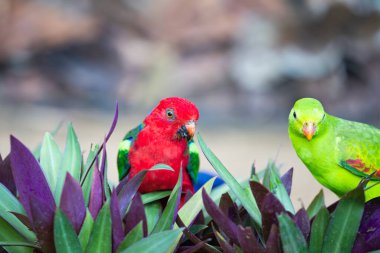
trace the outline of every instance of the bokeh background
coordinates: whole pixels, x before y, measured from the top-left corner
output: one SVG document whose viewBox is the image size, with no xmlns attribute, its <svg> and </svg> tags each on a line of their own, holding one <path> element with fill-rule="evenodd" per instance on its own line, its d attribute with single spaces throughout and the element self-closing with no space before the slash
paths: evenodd
<svg viewBox="0 0 380 253">
<path fill-rule="evenodd" d="M 307 205 L 322 187 L 313 178 L 297 157 L 291 146 L 287 133 L 287 119 L 289 110 L 296 99 L 306 96 L 320 99 L 331 114 L 380 126 L 380 1 L 376 0 L 195 0 L 17 0 L 0 0 L 0 151 L 3 156 L 9 152 L 9 134 L 15 135 L 32 149 L 37 146 L 45 131 L 51 131 L 61 122 L 73 122 L 83 149 L 88 150 L 90 143 L 101 143 L 111 123 L 116 100 L 120 105 L 119 123 L 108 145 L 110 178 L 117 182 L 116 161 L 117 145 L 127 131 L 139 123 L 163 97 L 180 96 L 190 99 L 198 105 L 201 115 L 198 129 L 210 147 L 238 179 L 247 179 L 254 161 L 258 170 L 265 168 L 269 158 L 275 160 L 283 171 L 294 166 L 294 185 L 291 198 L 299 205 Z M 55 138 L 63 149 L 66 132 L 64 126 Z M 324 189 L 329 204 L 337 198 L 330 192 Z M 212 170 L 211 166 L 202 158 L 202 170 Z"/>
</svg>

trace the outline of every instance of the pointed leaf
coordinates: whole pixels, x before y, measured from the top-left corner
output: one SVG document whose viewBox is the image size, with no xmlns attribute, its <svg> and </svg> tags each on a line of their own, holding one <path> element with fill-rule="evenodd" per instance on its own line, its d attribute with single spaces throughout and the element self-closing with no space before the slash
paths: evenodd
<svg viewBox="0 0 380 253">
<path fill-rule="evenodd" d="M 60 209 L 58 209 L 55 215 L 54 222 L 54 237 L 55 245 L 57 253 L 79 253 L 83 252 L 79 241 L 75 231 L 68 219 Z"/>
<path fill-rule="evenodd" d="M 0 183 L 4 185 L 12 194 L 16 196 L 16 186 L 13 178 L 11 166 L 10 156 L 8 155 L 4 160 L 0 161 Z"/>
<path fill-rule="evenodd" d="M 85 253 L 108 253 L 112 252 L 112 224 L 110 210 L 110 205 L 109 201 L 104 204 L 98 215 L 94 224 L 88 244 Z"/>
<path fill-rule="evenodd" d="M 143 238 L 143 226 L 142 222 L 140 222 L 131 230 L 123 240 L 118 248 L 116 252 L 118 253 L 123 251 L 129 247 L 129 246 Z"/>
<path fill-rule="evenodd" d="M 321 190 L 312 201 L 308 208 L 307 209 L 307 213 L 310 219 L 314 217 L 319 211 L 321 208 L 325 206 L 325 204 L 323 190 Z"/>
<path fill-rule="evenodd" d="M 278 217 L 279 227 L 281 240 L 282 242 L 282 246 L 284 253 L 307 252 L 307 245 L 305 240 L 301 232 L 296 225 L 292 220 L 287 214 L 280 214 Z"/>
<path fill-rule="evenodd" d="M 58 146 L 54 140 L 52 135 L 50 133 L 46 133 L 43 140 L 41 148 L 40 159 L 40 161 L 41 167 L 49 184 L 50 188 L 50 189 L 54 190 L 56 186 L 57 176 L 58 178 L 61 162 L 62 156 Z"/>
<path fill-rule="evenodd" d="M 291 192 L 292 185 L 293 173 L 293 168 L 289 169 L 281 178 L 281 180 L 286 190 L 288 195 L 290 196 Z"/>
<path fill-rule="evenodd" d="M 25 215 L 25 211 L 20 202 L 16 198 L 4 185 L 0 184 L 0 216 L 4 219 L 16 230 L 29 241 L 32 242 L 36 240 L 35 234 L 28 229 L 28 227 L 23 224 L 13 213 L 19 213 Z"/>
<path fill-rule="evenodd" d="M 301 208 L 295 215 L 293 219 L 296 224 L 301 231 L 305 238 L 306 239 L 307 239 L 310 233 L 310 222 L 307 214 L 305 209 L 303 208 Z"/>
<path fill-rule="evenodd" d="M 169 196 L 171 193 L 171 191 L 156 191 L 158 192 L 154 192 L 143 194 L 141 196 L 143 203 L 146 204 L 153 202 L 157 200 L 159 200 Z"/>
<path fill-rule="evenodd" d="M 232 191 L 240 201 L 251 217 L 259 228 L 261 225 L 261 214 L 258 208 L 255 200 L 251 192 L 246 192 L 243 188 L 236 180 L 215 155 L 207 146 L 203 140 L 199 133 L 197 135 L 199 144 L 202 150 L 206 157 L 218 174 L 225 182 L 231 189 Z"/>
<path fill-rule="evenodd" d="M 162 231 L 171 229 L 172 227 L 178 212 L 178 209 L 180 201 L 182 189 L 182 170 L 180 170 L 179 176 L 176 184 L 172 191 L 165 208 L 162 214 L 154 228 L 152 232 L 153 233 L 160 232 Z"/>
<path fill-rule="evenodd" d="M 145 213 L 144 206 L 141 199 L 140 194 L 137 193 L 133 199 L 129 209 L 126 216 L 125 217 L 125 231 L 127 235 L 136 225 L 142 221 L 143 223 L 144 235 L 148 234 L 147 233 L 147 218 Z"/>
<path fill-rule="evenodd" d="M 270 232 L 268 238 L 266 242 L 266 253 L 281 253 L 280 241 L 279 230 L 277 226 L 278 225 L 273 224 L 270 230 Z"/>
<path fill-rule="evenodd" d="M 20 201 L 25 209 L 26 213 L 33 223 L 31 208 L 30 203 L 31 199 L 36 199 L 40 202 L 50 210 L 55 210 L 55 203 L 54 199 L 44 175 L 32 153 L 18 140 L 15 137 L 11 136 L 11 161 L 13 177 L 14 177 L 18 192 Z"/>
<path fill-rule="evenodd" d="M 264 239 L 267 239 L 269 235 L 271 227 L 275 224 L 277 225 L 278 224 L 277 219 L 277 215 L 285 212 L 284 208 L 280 202 L 271 192 L 267 193 L 264 199 L 261 209 L 260 209 L 262 213 L 262 227 Z"/>
<path fill-rule="evenodd" d="M 259 243 L 256 238 L 251 228 L 250 227 L 244 228 L 240 225 L 238 227 L 238 237 L 240 248 L 246 253 L 262 253 L 265 251 L 264 250 Z"/>
<path fill-rule="evenodd" d="M 32 152 L 36 160 L 40 160 L 40 156 L 42 143 L 39 143 L 36 148 Z M 62 121 L 60 121 L 56 127 L 56 128 L 51 131 L 51 135 L 54 136 L 56 135 L 63 125 L 64 122 Z"/>
<path fill-rule="evenodd" d="M 0 237 L 1 245 L 9 244 L 20 245 L 25 243 L 26 244 L 32 244 L 17 232 L 6 220 L 1 217 L 0 218 L 0 232 L 1 230 Z M 22 247 L 4 247 L 8 252 L 23 253 L 32 253 L 33 249 L 32 248 Z"/>
<path fill-rule="evenodd" d="M 90 151 L 87 158 L 84 168 L 85 168 L 85 171 L 88 171 L 88 174 L 86 178 L 83 182 L 82 186 L 85 203 L 86 206 L 88 206 L 89 202 L 91 189 L 93 177 L 93 172 L 94 164 L 91 166 L 92 161 L 96 158 L 96 153 L 97 153 L 99 149 L 99 145 L 94 145 L 96 146 L 91 146 Z"/>
<path fill-rule="evenodd" d="M 219 232 L 214 229 L 214 233 L 216 238 L 224 253 L 236 253 L 236 252 L 232 246 L 227 242 Z"/>
<path fill-rule="evenodd" d="M 115 252 L 124 238 L 124 232 L 122 224 L 122 220 L 120 212 L 119 204 L 118 202 L 116 190 L 115 190 L 111 193 L 110 202 L 110 207 L 112 223 L 112 242 L 113 252 Z"/>
<path fill-rule="evenodd" d="M 322 207 L 318 212 L 312 224 L 310 238 L 310 243 L 309 250 L 310 248 L 310 253 L 317 253 L 322 252 L 322 247 L 325 233 L 327 226 L 329 222 L 329 214 L 326 208 Z"/>
<path fill-rule="evenodd" d="M 89 210 L 95 220 L 98 214 L 98 213 L 102 206 L 103 202 L 103 189 L 101 180 L 101 176 L 96 166 L 95 167 L 93 171 L 93 177 L 91 190 L 89 204 Z"/>
<path fill-rule="evenodd" d="M 64 213 L 70 221 L 74 228 L 74 229 L 78 235 L 86 214 L 86 209 L 83 197 L 82 190 L 79 183 L 67 172 L 66 178 L 63 189 L 60 202 L 60 207 Z"/>
<path fill-rule="evenodd" d="M 79 181 L 80 179 L 81 166 L 82 160 L 82 156 L 79 142 L 77 136 L 71 123 L 68 126 L 66 143 L 62 161 L 61 169 L 70 173 L 75 179 Z"/>
<path fill-rule="evenodd" d="M 258 182 L 251 181 L 249 182 L 250 186 L 250 187 L 255 199 L 256 199 L 257 204 L 260 210 L 262 210 L 261 206 L 262 206 L 264 199 L 267 193 L 269 193 L 269 191 L 268 189 Z"/>
<path fill-rule="evenodd" d="M 146 219 L 146 227 L 144 222 L 143 224 L 144 234 L 144 236 L 146 236 L 152 232 L 159 219 L 159 218 L 162 213 L 162 206 L 160 202 L 156 201 L 157 202 L 152 202 L 144 206 Z"/>
<path fill-rule="evenodd" d="M 152 253 L 163 253 L 167 252 L 170 248 L 174 244 L 176 240 L 182 233 L 182 229 L 174 229 L 153 234 L 146 238 L 140 240 L 133 244 L 125 250 L 119 252 L 122 253 L 133 253 L 137 252 Z"/>
<path fill-rule="evenodd" d="M 87 209 L 85 219 L 81 228 L 81 230 L 78 237 L 83 250 L 84 252 L 87 247 L 88 243 L 91 233 L 93 227 L 94 221 L 90 212 Z"/>
<path fill-rule="evenodd" d="M 348 252 L 352 249 L 360 223 L 364 209 L 364 194 L 363 187 L 359 185 L 359 187 L 345 195 L 340 201 L 334 212 L 333 212 L 325 234 L 323 247 L 321 251 L 330 253 L 339 252 Z"/>
</svg>

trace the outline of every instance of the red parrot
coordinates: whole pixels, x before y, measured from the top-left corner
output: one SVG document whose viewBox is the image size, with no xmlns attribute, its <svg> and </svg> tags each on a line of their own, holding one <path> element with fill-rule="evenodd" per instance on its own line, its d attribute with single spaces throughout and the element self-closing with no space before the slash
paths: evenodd
<svg viewBox="0 0 380 253">
<path fill-rule="evenodd" d="M 149 169 L 158 164 L 165 164 L 174 169 L 174 172 L 166 170 L 149 171 L 145 177 L 138 191 L 144 193 L 152 192 L 162 190 L 169 190 L 173 189 L 178 179 L 180 169 L 182 164 L 183 170 L 183 178 L 182 191 L 185 193 L 189 190 L 194 193 L 194 185 L 197 179 L 199 168 L 199 152 L 192 138 L 194 136 L 199 115 L 197 107 L 191 102 L 185 99 L 177 97 L 170 97 L 162 100 L 144 120 L 140 125 L 128 132 L 119 146 L 117 163 L 120 181 L 126 176 L 130 179 L 134 177 L 140 171 Z"/>
</svg>

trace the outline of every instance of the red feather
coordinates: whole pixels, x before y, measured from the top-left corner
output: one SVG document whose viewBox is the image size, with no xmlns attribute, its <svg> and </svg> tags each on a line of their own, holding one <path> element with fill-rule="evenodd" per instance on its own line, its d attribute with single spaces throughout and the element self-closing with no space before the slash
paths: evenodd
<svg viewBox="0 0 380 253">
<path fill-rule="evenodd" d="M 199 118 L 199 114 L 198 110 L 194 104 L 182 98 L 168 98 L 161 101 L 157 107 L 144 120 L 144 127 L 138 135 L 134 143 L 129 152 L 129 160 L 131 167 L 129 178 L 134 177 L 139 171 L 149 169 L 155 165 L 162 163 L 168 165 L 174 169 L 174 171 L 161 170 L 148 172 L 139 189 L 139 191 L 143 193 L 161 190 L 168 190 L 173 189 L 178 179 L 180 169 L 182 164 L 183 170 L 183 183 L 182 192 L 194 191 L 192 182 L 186 170 L 188 159 L 186 152 L 187 148 L 187 140 L 183 138 L 178 138 L 177 132 L 183 126 L 191 120 L 196 122 Z M 168 119 L 166 113 L 168 109 L 172 109 L 175 115 L 174 119 Z"/>
</svg>

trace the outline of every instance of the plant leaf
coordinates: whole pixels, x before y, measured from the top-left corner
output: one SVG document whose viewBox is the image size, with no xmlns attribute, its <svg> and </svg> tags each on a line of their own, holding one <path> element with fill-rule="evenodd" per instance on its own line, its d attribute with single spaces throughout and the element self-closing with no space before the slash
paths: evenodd
<svg viewBox="0 0 380 253">
<path fill-rule="evenodd" d="M 307 214 L 305 209 L 303 208 L 301 208 L 295 215 L 293 218 L 294 221 L 298 227 L 301 231 L 305 238 L 306 239 L 307 239 L 310 233 L 310 222 Z"/>
<path fill-rule="evenodd" d="M 317 253 L 322 252 L 322 247 L 325 233 L 327 226 L 329 222 L 329 214 L 326 208 L 322 207 L 318 212 L 313 222 L 311 228 L 310 241 L 309 250 L 310 248 L 310 253 Z"/>
<path fill-rule="evenodd" d="M 47 132 L 44 137 L 41 148 L 40 159 L 40 164 L 43 171 L 51 189 L 54 191 L 56 187 L 56 183 L 59 172 L 62 157 L 61 153 L 57 144 L 54 140 L 52 135 Z M 56 203 L 59 203 L 59 199 L 56 199 Z"/>
<path fill-rule="evenodd" d="M 32 152 L 36 160 L 39 160 L 40 158 L 41 149 L 42 143 L 39 143 L 37 146 Z M 63 125 L 64 122 L 62 121 L 60 121 L 56 127 L 56 128 L 51 131 L 51 135 L 54 136 L 56 135 Z"/>
<path fill-rule="evenodd" d="M 61 197 L 60 203 L 60 207 L 64 213 L 70 221 L 74 228 L 74 229 L 78 235 L 81 227 L 86 215 L 86 209 L 81 188 L 79 182 L 74 179 L 69 173 L 67 173 Z"/>
<path fill-rule="evenodd" d="M 262 227 L 263 235 L 264 239 L 267 239 L 269 235 L 271 227 L 275 224 L 277 225 L 278 224 L 277 215 L 278 215 L 285 212 L 284 208 L 278 199 L 270 192 L 268 192 L 265 196 L 264 200 L 263 201 L 261 209 L 260 208 L 262 215 Z"/>
<path fill-rule="evenodd" d="M 218 231 L 217 232 L 213 226 L 213 230 L 216 238 L 224 253 L 236 253 L 236 252 L 232 246 L 228 243 Z"/>
<path fill-rule="evenodd" d="M 264 200 L 267 193 L 270 193 L 270 191 L 263 185 L 258 182 L 252 181 L 249 182 L 251 190 L 256 200 L 256 204 L 257 203 L 260 210 L 262 210 L 262 205 Z"/>
<path fill-rule="evenodd" d="M 89 204 L 89 210 L 92 215 L 94 219 L 96 219 L 99 211 L 101 208 L 103 204 L 103 189 L 101 177 L 100 173 L 95 163 L 95 167 L 93 171 L 93 177 L 91 189 Z"/>
<path fill-rule="evenodd" d="M 127 235 L 121 243 L 118 248 L 116 252 L 118 253 L 121 252 L 126 249 L 131 245 L 136 242 L 142 239 L 143 237 L 143 226 L 142 222 L 139 222 Z"/>
<path fill-rule="evenodd" d="M 305 253 L 308 251 L 306 242 L 301 232 L 296 225 L 292 220 L 287 214 L 279 214 L 278 217 L 279 227 L 281 240 L 282 242 L 282 246 L 284 253 L 288 253 L 305 252 Z"/>
<path fill-rule="evenodd" d="M 288 195 L 290 196 L 291 192 L 292 185 L 293 173 L 293 168 L 292 168 L 288 170 L 281 178 L 282 183 L 284 186 L 286 190 Z"/>
<path fill-rule="evenodd" d="M 0 184 L 0 216 L 4 219 L 16 230 L 30 242 L 35 242 L 36 238 L 35 234 L 29 230 L 30 229 L 26 226 L 16 217 L 11 213 L 19 213 L 25 215 L 25 211 L 20 202 L 16 198 L 4 185 Z"/>
<path fill-rule="evenodd" d="M 172 246 L 176 246 L 174 244 L 176 240 L 182 233 L 183 229 L 175 229 L 156 233 L 149 236 L 136 242 L 126 249 L 119 253 L 133 253 L 137 252 L 152 253 L 164 253 L 168 251 Z"/>
<path fill-rule="evenodd" d="M 12 194 L 16 196 L 16 192 L 17 192 L 15 183 L 13 178 L 11 166 L 10 156 L 8 155 L 4 160 L 0 161 L 0 183 L 4 185 Z"/>
<path fill-rule="evenodd" d="M 90 253 L 108 253 L 112 252 L 112 225 L 110 209 L 110 203 L 108 200 L 103 206 L 98 215 L 95 221 L 87 247 L 85 252 Z"/>
<path fill-rule="evenodd" d="M 0 218 L 0 232 L 1 230 L 0 237 L 0 245 L 11 244 L 17 245 L 26 244 L 32 244 L 17 232 L 6 220 L 1 217 Z M 3 246 L 8 252 L 23 253 L 30 253 L 34 252 L 32 248 L 22 247 L 17 246 L 17 247 L 11 246 L 13 247 L 7 247 Z"/>
<path fill-rule="evenodd" d="M 157 192 L 153 192 L 144 194 L 141 195 L 142 201 L 145 205 L 146 204 L 159 200 L 169 196 L 171 193 L 171 191 L 155 191 Z"/>
<path fill-rule="evenodd" d="M 78 237 L 82 248 L 84 252 L 86 250 L 91 233 L 93 227 L 94 221 L 90 212 L 87 209 L 85 219 L 81 228 L 81 230 Z"/>
<path fill-rule="evenodd" d="M 89 202 L 91 189 L 93 177 L 93 172 L 94 164 L 91 165 L 92 161 L 95 159 L 96 155 L 99 150 L 99 145 L 94 145 L 96 146 L 91 146 L 86 162 L 84 167 L 88 174 L 82 185 L 83 195 L 84 195 L 85 205 L 88 206 Z"/>
<path fill-rule="evenodd" d="M 350 252 L 353 246 L 360 223 L 364 209 L 364 195 L 363 186 L 359 186 L 359 187 L 345 195 L 340 201 L 338 205 L 332 215 L 325 234 L 323 246 L 322 251 L 331 253 L 338 252 Z"/>
<path fill-rule="evenodd" d="M 157 223 L 162 212 L 162 206 L 160 202 L 156 201 L 157 202 L 152 202 L 144 206 L 146 223 L 143 222 L 143 226 L 144 236 L 146 236 L 151 233 Z M 144 213 L 142 212 L 141 212 L 142 214 Z"/>
<path fill-rule="evenodd" d="M 245 191 L 242 187 L 225 167 L 215 155 L 207 146 L 203 140 L 199 133 L 197 133 L 198 142 L 203 152 L 208 160 L 214 168 L 218 174 L 225 182 L 231 189 L 235 195 L 241 202 L 244 207 L 247 211 L 258 227 L 261 227 L 261 214 L 258 208 L 255 200 L 251 192 Z"/>
<path fill-rule="evenodd" d="M 312 201 L 308 208 L 307 209 L 307 213 L 309 217 L 309 219 L 313 218 L 319 211 L 321 208 L 325 206 L 324 195 L 323 190 L 320 190 L 320 191 Z"/>
<path fill-rule="evenodd" d="M 115 252 L 118 247 L 123 240 L 124 236 L 124 232 L 122 224 L 122 220 L 116 191 L 115 189 L 111 194 L 110 201 L 110 207 L 112 223 L 112 244 L 113 252 Z"/>
<path fill-rule="evenodd" d="M 182 188 L 182 170 L 180 170 L 180 171 L 177 182 L 174 188 L 173 189 L 171 194 L 161 216 L 155 226 L 152 232 L 153 233 L 160 232 L 162 231 L 171 229 L 172 227 L 178 212 L 178 209 L 181 196 Z"/>
<path fill-rule="evenodd" d="M 51 210 L 55 210 L 55 202 L 53 196 L 51 192 L 48 184 L 40 167 L 38 163 L 31 152 L 17 139 L 11 135 L 11 161 L 13 177 L 15 181 L 19 195 L 19 199 L 32 223 L 33 223 L 30 202 L 32 198 L 42 202 L 44 206 L 48 207 Z"/>
<path fill-rule="evenodd" d="M 54 220 L 54 237 L 55 245 L 57 253 L 78 253 L 83 252 L 79 241 L 75 231 L 70 222 L 63 212 L 59 208 L 56 212 Z"/>
<path fill-rule="evenodd" d="M 270 230 L 270 232 L 268 238 L 266 242 L 266 252 L 269 253 L 281 253 L 280 244 L 280 239 L 278 226 L 275 224 L 273 224 Z"/>
</svg>

